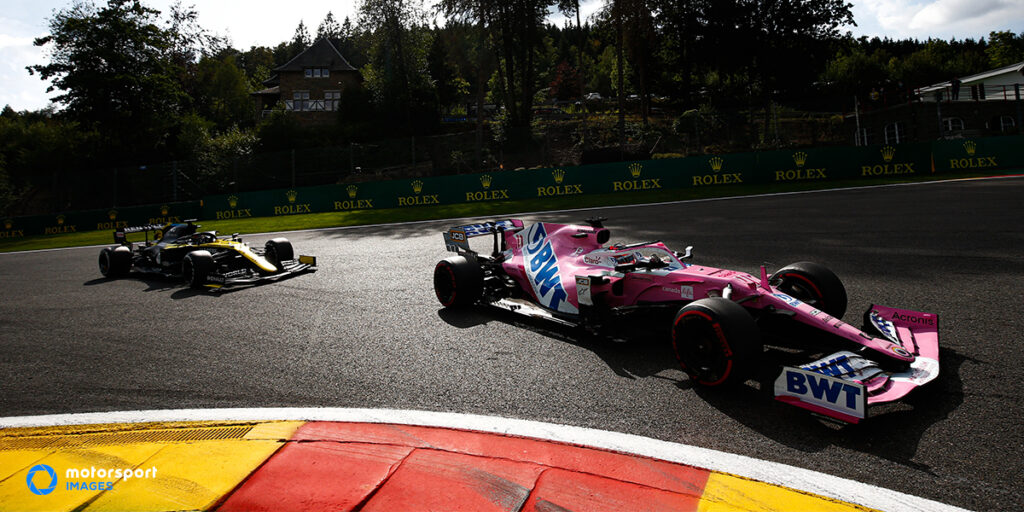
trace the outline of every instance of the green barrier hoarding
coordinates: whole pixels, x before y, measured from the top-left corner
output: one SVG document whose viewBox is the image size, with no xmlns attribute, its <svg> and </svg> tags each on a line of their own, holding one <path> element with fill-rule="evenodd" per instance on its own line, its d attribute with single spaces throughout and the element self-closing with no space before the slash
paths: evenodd
<svg viewBox="0 0 1024 512">
<path fill-rule="evenodd" d="M 53 235 L 98 230 L 114 230 L 120 228 L 149 224 L 160 224 L 172 222 L 180 222 L 186 219 L 201 217 L 200 201 L 164 203 L 164 204 L 65 212 L 49 215 L 27 216 L 2 219 L 0 239 L 8 239 L 34 235 Z"/>
<path fill-rule="evenodd" d="M 411 208 L 423 206 L 579 196 L 586 194 L 611 194 L 661 190 L 677 190 L 822 181 L 899 178 L 939 173 L 1024 168 L 1024 136 L 1009 136 L 853 147 L 830 147 L 729 154 L 564 167 L 495 171 L 482 173 L 294 188 L 206 196 L 203 201 L 79 211 L 37 216 L 0 218 L 0 240 L 36 235 L 48 235 L 179 221 L 189 218 L 216 220 L 390 208 Z"/>
<path fill-rule="evenodd" d="M 932 152 L 937 172 L 955 172 L 992 170 L 1024 167 L 1024 136 L 1005 136 L 998 137 L 949 140 L 935 141 L 932 145 Z"/>
</svg>

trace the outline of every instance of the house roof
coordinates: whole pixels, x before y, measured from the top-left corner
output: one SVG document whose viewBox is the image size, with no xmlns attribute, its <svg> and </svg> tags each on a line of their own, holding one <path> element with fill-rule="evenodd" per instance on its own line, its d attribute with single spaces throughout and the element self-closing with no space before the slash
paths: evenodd
<svg viewBox="0 0 1024 512">
<path fill-rule="evenodd" d="M 274 69 L 275 72 L 294 71 L 302 71 L 306 68 L 315 67 L 325 67 L 333 71 L 357 71 L 344 57 L 338 49 L 337 42 L 325 38 L 317 41 L 305 50 L 285 64 Z"/>
<path fill-rule="evenodd" d="M 1015 64 L 994 69 L 980 73 L 958 78 L 963 86 L 967 86 L 982 82 L 993 77 L 1008 74 L 1015 74 L 1020 75 L 1024 74 L 1024 62 L 1020 62 Z M 951 86 L 951 81 L 946 81 L 919 88 L 917 92 L 925 93 L 944 89 Z"/>
<path fill-rule="evenodd" d="M 1024 62 L 1019 62 L 1018 63 L 1006 66 L 981 73 L 963 77 L 959 80 L 964 84 L 970 85 L 972 83 L 981 81 L 996 76 L 1011 73 L 1020 75 L 1022 70 L 1024 70 Z"/>
<path fill-rule="evenodd" d="M 280 94 L 280 86 L 275 86 L 256 91 L 251 93 L 251 95 L 273 95 Z"/>
</svg>

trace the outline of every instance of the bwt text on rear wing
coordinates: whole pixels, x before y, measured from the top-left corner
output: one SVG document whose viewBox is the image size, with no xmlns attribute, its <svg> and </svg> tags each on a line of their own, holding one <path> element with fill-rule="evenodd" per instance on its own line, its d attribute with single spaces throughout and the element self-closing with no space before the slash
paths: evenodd
<svg viewBox="0 0 1024 512">
<path fill-rule="evenodd" d="M 474 252 L 470 249 L 468 239 L 476 237 L 500 233 L 509 231 L 514 232 L 521 231 L 524 227 L 523 221 L 516 219 L 505 220 L 453 227 L 443 233 L 446 249 L 451 252 Z"/>
</svg>

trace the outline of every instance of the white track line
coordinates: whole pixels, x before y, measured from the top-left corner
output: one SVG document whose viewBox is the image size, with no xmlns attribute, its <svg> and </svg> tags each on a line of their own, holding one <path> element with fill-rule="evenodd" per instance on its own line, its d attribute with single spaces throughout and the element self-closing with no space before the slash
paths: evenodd
<svg viewBox="0 0 1024 512">
<path fill-rule="evenodd" d="M 117 423 L 196 421 L 269 421 L 274 420 L 385 423 L 470 430 L 541 439 L 638 455 L 735 475 L 876 509 L 890 511 L 964 511 L 957 507 L 879 487 L 801 468 L 703 448 L 615 432 L 523 420 L 467 414 L 406 410 L 326 408 L 236 408 L 232 409 L 188 409 L 67 414 L 0 418 L 0 428 L 12 428 Z"/>
<path fill-rule="evenodd" d="M 345 230 L 448 222 L 478 219 L 488 219 L 538 215 L 548 213 L 566 213 L 606 209 L 638 208 L 656 206 L 745 199 L 797 195 L 852 190 L 861 190 L 892 187 L 939 184 L 967 181 L 977 181 L 1024 178 L 1024 175 L 1007 175 L 970 178 L 961 178 L 942 180 L 847 187 L 800 191 L 782 192 L 683 200 L 608 206 L 597 206 L 581 208 L 524 212 L 476 217 L 458 217 L 442 219 L 333 227 L 243 234 L 245 236 L 262 236 L 286 233 L 301 233 Z M 79 249 L 102 248 L 113 244 L 104 244 L 100 245 L 67 247 L 21 251 L 0 252 L 0 256 L 7 254 L 26 254 Z"/>
</svg>

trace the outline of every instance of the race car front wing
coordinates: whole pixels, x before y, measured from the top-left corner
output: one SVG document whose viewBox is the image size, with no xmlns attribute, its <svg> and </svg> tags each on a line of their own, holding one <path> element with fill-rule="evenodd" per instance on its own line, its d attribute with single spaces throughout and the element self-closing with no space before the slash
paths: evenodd
<svg viewBox="0 0 1024 512">
<path fill-rule="evenodd" d="M 204 287 L 214 290 L 220 290 L 230 286 L 249 285 L 274 281 L 290 276 L 317 271 L 317 257 L 302 255 L 296 259 L 283 261 L 279 272 L 268 274 L 261 274 L 246 268 L 225 272 L 213 272 L 207 275 L 207 282 Z"/>
<path fill-rule="evenodd" d="M 913 390 L 937 378 L 939 374 L 938 317 L 934 314 L 873 305 L 865 312 L 865 324 L 897 345 L 914 356 L 914 361 L 903 371 L 887 371 L 876 361 L 854 352 L 840 351 L 799 367 L 785 366 L 774 384 L 775 399 L 816 413 L 850 423 L 857 423 L 866 417 L 868 405 L 898 400 Z"/>
</svg>

